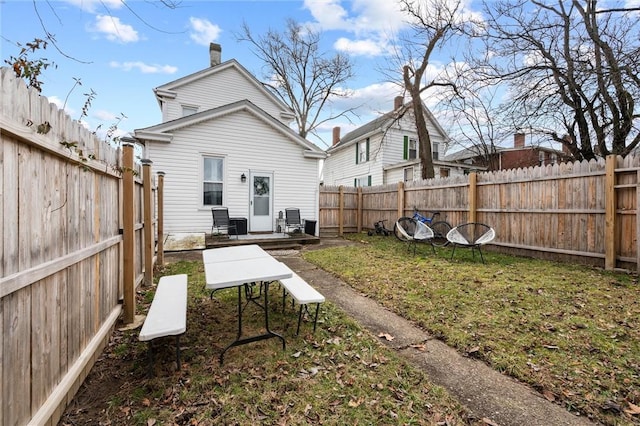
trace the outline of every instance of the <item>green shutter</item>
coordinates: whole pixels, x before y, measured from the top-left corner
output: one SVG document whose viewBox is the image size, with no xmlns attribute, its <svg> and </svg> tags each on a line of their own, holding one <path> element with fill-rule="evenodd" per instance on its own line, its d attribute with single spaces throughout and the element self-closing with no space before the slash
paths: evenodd
<svg viewBox="0 0 640 426">
<path fill-rule="evenodd" d="M 403 159 L 406 160 L 408 159 L 408 148 L 409 150 L 408 141 L 408 136 L 405 135 L 404 138 L 404 146 L 403 155 Z"/>
<path fill-rule="evenodd" d="M 359 162 L 359 144 L 357 143 L 356 142 L 355 147 L 356 159 L 355 164 L 358 164 Z"/>
<path fill-rule="evenodd" d="M 369 155 L 370 141 L 368 137 L 366 140 L 366 160 L 369 161 Z"/>
<path fill-rule="evenodd" d="M 358 182 L 357 178 L 354 178 L 354 187 L 357 187 L 358 186 Z"/>
<path fill-rule="evenodd" d="M 372 178 L 370 174 L 368 177 L 368 186 L 371 186 L 372 184 Z"/>
</svg>

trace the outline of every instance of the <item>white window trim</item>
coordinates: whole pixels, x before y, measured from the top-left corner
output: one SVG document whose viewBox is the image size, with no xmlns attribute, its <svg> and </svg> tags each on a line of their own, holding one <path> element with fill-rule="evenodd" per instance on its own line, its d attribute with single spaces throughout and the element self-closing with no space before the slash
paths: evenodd
<svg viewBox="0 0 640 426">
<path fill-rule="evenodd" d="M 417 138 L 409 137 L 408 141 L 407 154 L 408 160 L 411 160 L 418 159 L 419 155 L 419 151 L 418 140 Z M 411 158 L 411 153 L 412 151 L 411 146 L 412 140 L 415 144 L 415 157 Z"/>
<path fill-rule="evenodd" d="M 186 104 L 181 104 L 181 117 L 186 117 L 195 114 L 199 112 L 199 107 L 198 105 Z M 194 110 L 196 111 L 190 114 L 185 114 L 185 110 Z"/>
<path fill-rule="evenodd" d="M 208 205 L 204 204 L 204 158 L 215 158 L 223 160 L 222 180 L 223 188 L 222 207 L 227 205 L 228 180 L 227 167 L 228 160 L 226 155 L 206 153 L 200 153 L 199 176 L 199 181 L 198 185 L 199 189 L 198 195 L 199 199 L 199 209 L 208 210 L 215 206 L 213 205 Z"/>
</svg>

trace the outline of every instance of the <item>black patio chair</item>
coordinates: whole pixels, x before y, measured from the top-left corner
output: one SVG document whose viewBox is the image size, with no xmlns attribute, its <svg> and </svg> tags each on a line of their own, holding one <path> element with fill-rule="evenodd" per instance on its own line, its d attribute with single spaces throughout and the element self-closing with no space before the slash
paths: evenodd
<svg viewBox="0 0 640 426">
<path fill-rule="evenodd" d="M 285 232 L 302 232 L 303 228 L 303 225 L 300 214 L 300 210 L 296 208 L 286 208 L 285 211 Z"/>
<path fill-rule="evenodd" d="M 226 207 L 215 207 L 210 210 L 212 210 L 213 222 L 211 232 L 212 235 L 215 228 L 220 235 L 221 231 L 226 231 L 227 236 L 235 235 L 238 240 L 238 233 L 235 225 L 230 222 L 228 210 Z"/>
<path fill-rule="evenodd" d="M 452 228 L 447 234 L 447 239 L 453 246 L 451 258 L 452 260 L 457 246 L 471 248 L 474 259 L 475 259 L 475 250 L 477 249 L 480 255 L 482 262 L 485 263 L 482 253 L 481 246 L 490 242 L 495 238 L 495 230 L 486 224 L 478 223 L 466 223 Z"/>
</svg>

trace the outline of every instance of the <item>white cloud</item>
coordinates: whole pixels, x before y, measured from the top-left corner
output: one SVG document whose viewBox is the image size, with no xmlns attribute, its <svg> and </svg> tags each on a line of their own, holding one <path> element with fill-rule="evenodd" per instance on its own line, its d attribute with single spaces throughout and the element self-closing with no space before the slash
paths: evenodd
<svg viewBox="0 0 640 426">
<path fill-rule="evenodd" d="M 394 31 L 403 26 L 405 18 L 400 10 L 397 2 L 386 0 L 355 0 L 343 3 L 351 6 L 350 10 L 345 9 L 340 0 L 304 0 L 304 7 L 308 9 L 322 30 L 343 30 L 359 35 L 364 35 L 376 32 Z"/>
<path fill-rule="evenodd" d="M 193 17 L 191 17 L 190 20 L 191 29 L 190 38 L 198 44 L 205 46 L 209 46 L 209 43 L 213 42 L 218 39 L 222 30 L 218 25 L 214 24 L 207 20 Z"/>
<path fill-rule="evenodd" d="M 334 44 L 334 48 L 339 51 L 345 52 L 354 55 L 377 56 L 383 53 L 384 47 L 379 43 L 371 39 L 363 40 L 351 40 L 341 36 Z"/>
<path fill-rule="evenodd" d="M 125 62 L 121 63 L 116 61 L 112 61 L 109 63 L 109 67 L 121 69 L 124 71 L 130 71 L 134 69 L 138 70 L 144 74 L 174 74 L 178 69 L 177 67 L 168 65 L 146 64 L 140 61 L 130 62 Z"/>
<path fill-rule="evenodd" d="M 90 13 L 95 13 L 98 7 L 102 8 L 106 8 L 108 10 L 114 10 L 119 9 L 123 6 L 123 2 L 120 0 L 66 0 L 66 2 L 75 6 L 83 10 Z"/>
<path fill-rule="evenodd" d="M 108 40 L 123 43 L 137 42 L 139 38 L 137 31 L 132 26 L 122 23 L 119 18 L 108 15 L 96 15 L 95 24 L 93 30 L 100 33 L 105 34 Z"/>
</svg>

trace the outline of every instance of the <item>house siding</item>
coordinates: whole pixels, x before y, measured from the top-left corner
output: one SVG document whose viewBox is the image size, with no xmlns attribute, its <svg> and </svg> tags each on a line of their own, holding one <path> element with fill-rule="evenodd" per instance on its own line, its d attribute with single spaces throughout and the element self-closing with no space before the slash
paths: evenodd
<svg viewBox="0 0 640 426">
<path fill-rule="evenodd" d="M 351 144 L 343 148 L 332 153 L 330 157 L 325 160 L 323 171 L 323 181 L 329 185 L 333 185 L 354 186 L 354 179 L 371 176 L 371 185 L 379 185 L 383 183 L 382 165 L 383 161 L 383 156 L 380 147 L 381 139 L 379 135 L 370 138 L 369 147 L 369 161 L 362 163 L 356 164 L 355 144 Z"/>
<path fill-rule="evenodd" d="M 318 192 L 318 160 L 304 158 L 303 153 L 305 149 L 290 138 L 247 111 L 240 111 L 226 116 L 177 130 L 173 134 L 173 141 L 169 143 L 151 142 L 147 148 L 155 170 L 165 171 L 165 231 L 170 232 L 210 232 L 212 221 L 210 207 L 202 206 L 202 155 L 218 155 L 225 158 L 224 183 L 224 203 L 232 217 L 249 217 L 249 181 L 242 183 L 240 177 L 243 172 L 248 178 L 251 170 L 258 172 L 272 172 L 274 176 L 272 186 L 274 228 L 278 212 L 288 207 L 300 208 L 302 219 L 316 219 Z"/>
<path fill-rule="evenodd" d="M 286 121 L 281 118 L 282 106 L 278 104 L 262 90 L 250 81 L 234 67 L 228 67 L 206 77 L 173 88 L 177 93 L 176 99 L 165 99 L 166 104 L 164 110 L 163 122 L 177 119 L 182 117 L 182 105 L 198 106 L 198 112 L 204 111 L 247 99 L 266 112 L 283 123 L 288 124 L 288 120 Z"/>
<path fill-rule="evenodd" d="M 404 165 L 408 160 L 404 160 L 404 136 L 418 140 L 413 114 L 407 114 L 398 121 L 394 123 L 384 133 L 384 129 L 380 129 L 378 133 L 370 137 L 370 162 L 355 165 L 355 151 L 354 144 L 350 144 L 332 151 L 325 161 L 323 172 L 323 182 L 328 185 L 336 185 L 353 186 L 355 178 L 372 175 L 372 185 L 391 184 L 404 180 L 403 171 Z M 427 119 L 427 128 L 429 132 L 432 144 L 438 143 L 439 158 L 443 158 L 444 154 L 446 138 L 431 121 Z M 420 173 L 419 163 L 414 170 L 414 179 L 419 179 Z M 439 176 L 439 166 L 434 166 L 436 176 Z M 386 170 L 384 169 L 395 165 L 399 166 Z"/>
</svg>

